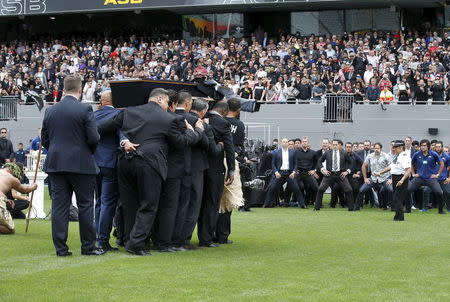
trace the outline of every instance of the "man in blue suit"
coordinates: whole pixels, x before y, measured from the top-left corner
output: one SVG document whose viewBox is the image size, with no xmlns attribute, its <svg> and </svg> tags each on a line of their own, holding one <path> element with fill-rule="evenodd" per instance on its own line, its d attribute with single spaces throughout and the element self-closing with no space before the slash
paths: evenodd
<svg viewBox="0 0 450 302">
<path fill-rule="evenodd" d="M 97 177 L 97 199 L 95 207 L 95 217 L 98 247 L 106 251 L 115 251 L 119 249 L 111 246 L 109 242 L 112 225 L 119 197 L 117 169 L 117 156 L 120 140 L 126 138 L 120 135 L 120 132 L 111 132 L 101 136 L 100 140 L 94 155 L 94 159 L 100 171 Z M 108 120 L 114 118 L 121 110 L 115 109 L 112 104 L 112 94 L 110 90 L 102 92 L 100 99 L 100 108 L 94 112 L 94 116 L 97 126 Z"/>
<path fill-rule="evenodd" d="M 282 148 L 274 151 L 272 161 L 272 171 L 274 174 L 268 188 L 264 204 L 264 207 L 269 207 L 271 206 L 275 196 L 274 197 L 275 193 L 279 192 L 280 188 L 287 182 L 292 191 L 296 196 L 300 196 L 299 188 L 296 180 L 295 179 L 297 167 L 296 156 L 296 151 L 293 149 L 288 149 L 289 144 L 289 140 L 286 138 L 282 138 Z"/>
<path fill-rule="evenodd" d="M 82 91 L 81 78 L 77 75 L 68 75 L 64 80 L 64 96 L 59 103 L 47 108 L 44 116 L 41 137 L 43 145 L 48 151 L 44 166 L 44 170 L 49 176 L 52 186 L 52 236 L 57 256 L 68 256 L 72 255 L 66 243 L 68 235 L 69 212 L 73 192 L 75 191 L 79 213 L 79 224 L 82 255 L 104 255 L 104 250 L 95 248 L 94 207 L 95 178 L 98 170 L 93 158 L 93 154 L 100 139 L 91 106 L 79 102 Z"/>
</svg>

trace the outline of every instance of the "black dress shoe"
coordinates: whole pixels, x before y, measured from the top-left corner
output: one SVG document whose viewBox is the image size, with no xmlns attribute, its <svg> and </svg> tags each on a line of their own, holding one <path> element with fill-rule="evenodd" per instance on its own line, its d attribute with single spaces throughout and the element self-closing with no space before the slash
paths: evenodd
<svg viewBox="0 0 450 302">
<path fill-rule="evenodd" d="M 116 240 L 116 244 L 119 246 L 124 247 L 124 243 L 123 239 L 119 238 L 117 239 Z"/>
<path fill-rule="evenodd" d="M 183 252 L 187 251 L 187 249 L 183 247 L 172 247 L 171 249 L 175 252 Z"/>
<path fill-rule="evenodd" d="M 63 257 L 72 256 L 72 252 L 68 251 L 63 251 L 65 252 L 56 252 L 56 255 L 59 257 Z"/>
<path fill-rule="evenodd" d="M 101 249 L 105 250 L 106 252 L 113 251 L 118 251 L 119 249 L 115 247 L 113 247 L 108 243 L 107 243 L 103 245 L 99 245 L 98 248 Z"/>
<path fill-rule="evenodd" d="M 127 252 L 133 255 L 140 256 L 145 256 L 150 255 L 150 252 L 147 251 L 143 249 L 135 250 L 130 249 L 126 249 L 126 253 Z"/>
<path fill-rule="evenodd" d="M 103 249 L 99 248 L 95 249 L 94 249 L 90 251 L 85 252 L 81 252 L 82 255 L 91 256 L 98 256 L 106 254 L 107 251 Z"/>
<path fill-rule="evenodd" d="M 207 243 L 203 244 L 199 244 L 200 247 L 209 247 L 207 248 L 215 247 L 219 247 L 219 246 L 218 244 L 210 243 Z"/>
<path fill-rule="evenodd" d="M 348 211 L 354 211 L 354 209 L 353 208 L 349 208 Z"/>
<path fill-rule="evenodd" d="M 222 244 L 231 244 L 234 242 L 232 240 L 228 240 L 228 239 L 224 241 L 217 241 L 217 243 Z"/>
</svg>

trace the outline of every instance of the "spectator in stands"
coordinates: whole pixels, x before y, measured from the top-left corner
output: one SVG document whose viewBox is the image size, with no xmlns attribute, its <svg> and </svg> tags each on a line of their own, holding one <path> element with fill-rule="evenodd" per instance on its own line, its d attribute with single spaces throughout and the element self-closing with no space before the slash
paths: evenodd
<svg viewBox="0 0 450 302">
<path fill-rule="evenodd" d="M 428 100 L 429 96 L 429 89 L 424 80 L 422 79 L 420 79 L 416 88 L 415 89 L 415 103 L 418 104 L 426 104 Z"/>
<path fill-rule="evenodd" d="M 250 87 L 248 82 L 244 82 L 244 84 L 243 88 L 241 88 L 239 92 L 239 96 L 245 99 L 250 99 L 250 98 L 252 95 L 252 91 Z"/>
<path fill-rule="evenodd" d="M 201 41 L 168 40 L 154 41 L 147 36 L 107 39 L 85 39 L 78 37 L 68 40 L 61 40 L 13 41 L 8 44 L 0 42 L 0 95 L 21 95 L 21 89 L 30 89 L 41 95 L 46 102 L 58 101 L 61 97 L 62 81 L 67 74 L 79 73 L 83 76 L 84 98 L 93 100 L 103 81 L 137 78 L 190 81 L 208 79 L 213 79 L 224 85 L 232 86 L 236 93 L 242 90 L 247 82 L 252 93 L 261 78 L 270 80 L 270 84 L 275 85 L 281 76 L 287 88 L 291 88 L 294 81 L 298 99 L 307 100 L 315 96 L 311 93 L 312 83 L 320 81 L 327 85 L 327 92 L 337 92 L 343 90 L 346 80 L 350 80 L 355 91 L 356 82 L 361 81 L 362 87 L 379 86 L 381 91 L 385 86 L 399 98 L 405 94 L 398 94 L 400 82 L 409 85 L 410 94 L 422 103 L 426 95 L 415 96 L 421 79 L 433 90 L 431 96 L 442 103 L 442 96 L 447 99 L 450 93 L 450 55 L 448 38 L 430 35 L 426 39 L 413 31 L 406 33 L 373 32 L 362 35 L 345 33 L 328 37 L 315 36 L 303 37 L 290 36 L 264 37 L 261 30 L 260 41 L 266 41 L 264 46 L 254 38 L 238 42 L 232 37 L 228 39 L 205 39 Z M 267 93 L 258 99 L 274 99 L 274 93 Z M 304 91 L 299 89 L 300 85 L 310 86 Z M 303 78 L 309 80 L 308 84 L 304 83 Z M 379 74 L 384 75 L 380 82 Z M 375 77 L 375 83 L 370 82 Z"/>
<path fill-rule="evenodd" d="M 401 81 L 398 85 L 397 95 L 399 104 L 407 104 L 409 103 L 410 93 L 411 93 L 410 91 L 409 84 L 406 82 Z"/>
<path fill-rule="evenodd" d="M 444 104 L 444 99 L 445 95 L 444 92 L 445 88 L 444 87 L 441 79 L 439 78 L 435 80 L 433 84 L 430 88 L 430 90 L 432 97 L 432 104 Z"/>
<path fill-rule="evenodd" d="M 312 99 L 318 101 L 320 101 L 322 97 L 325 93 L 325 85 L 323 85 L 323 83 L 319 81 L 317 81 L 313 83 L 315 84 L 314 85 L 312 89 Z"/>
<path fill-rule="evenodd" d="M 258 78 L 258 82 L 254 85 L 252 93 L 252 98 L 260 101 L 265 100 L 266 92 L 266 85 L 263 80 L 263 78 Z"/>
<path fill-rule="evenodd" d="M 355 103 L 360 104 L 361 104 L 364 102 L 365 92 L 365 88 L 364 88 L 362 83 L 360 82 L 356 82 L 355 84 L 353 94 L 354 92 L 354 99 Z"/>
<path fill-rule="evenodd" d="M 303 101 L 308 100 L 310 99 L 312 95 L 312 91 L 311 86 L 309 82 L 308 78 L 304 77 L 301 80 L 301 81 L 296 87 L 299 93 L 297 97 L 301 100 Z"/>
<path fill-rule="evenodd" d="M 381 90 L 379 86 L 378 87 L 377 82 L 375 78 L 373 78 L 370 80 L 370 84 L 366 90 L 365 98 L 371 103 L 375 103 L 378 102 L 380 96 Z"/>
</svg>

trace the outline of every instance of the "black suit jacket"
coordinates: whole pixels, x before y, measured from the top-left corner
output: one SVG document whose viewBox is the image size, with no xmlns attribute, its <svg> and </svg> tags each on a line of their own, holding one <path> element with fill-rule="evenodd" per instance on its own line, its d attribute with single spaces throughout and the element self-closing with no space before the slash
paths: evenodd
<svg viewBox="0 0 450 302">
<path fill-rule="evenodd" d="M 184 148 L 184 169 L 185 175 L 187 175 L 191 174 L 192 170 L 192 146 L 193 146 L 203 137 L 203 133 L 202 136 L 199 136 L 199 139 L 193 142 L 189 145 Z M 183 121 L 183 124 L 185 119 L 192 127 L 195 127 L 195 123 L 199 120 L 195 118 L 195 117 L 184 110 L 180 109 L 176 109 L 175 114 L 181 117 Z"/>
<path fill-rule="evenodd" d="M 139 145 L 136 150 L 135 154 L 145 159 L 161 176 L 165 180 L 167 176 L 168 170 L 167 160 L 168 156 L 169 145 L 174 148 L 183 148 L 199 138 L 201 132 L 198 128 L 193 131 L 184 131 L 181 126 L 185 122 L 174 114 L 169 113 L 165 111 L 155 102 L 150 102 L 143 105 L 133 107 L 129 107 L 112 119 L 99 126 L 99 130 L 101 134 L 120 129 L 131 142 Z"/>
<path fill-rule="evenodd" d="M 98 170 L 94 161 L 93 155 L 100 139 L 93 113 L 92 107 L 88 105 L 80 103 L 75 97 L 69 95 L 64 97 L 60 102 L 46 109 L 42 125 L 41 138 L 42 144 L 48 151 L 44 165 L 44 169 L 47 173 L 58 172 L 66 172 L 84 174 L 97 174 Z"/>
<path fill-rule="evenodd" d="M 224 156 L 226 156 L 226 160 L 228 171 L 235 171 L 235 155 L 233 141 L 231 131 L 231 125 L 226 119 L 219 115 L 211 112 L 208 112 L 205 116 L 205 118 L 209 118 L 209 123 L 212 128 L 214 136 L 215 143 L 223 142 L 224 146 L 224 151 L 219 153 L 219 155 L 216 155 L 210 152 L 208 158 L 209 165 L 209 169 L 216 172 L 221 172 L 225 171 L 224 162 Z"/>
<path fill-rule="evenodd" d="M 322 168 L 322 164 L 326 159 L 326 170 L 330 171 L 331 173 L 332 169 L 332 164 L 333 150 L 328 150 L 322 155 L 318 161 L 317 167 L 319 170 Z M 339 151 L 339 164 L 340 170 L 338 171 L 343 171 L 350 170 L 352 162 L 350 158 L 346 152 L 344 151 Z"/>
<path fill-rule="evenodd" d="M 220 156 L 223 150 L 221 145 L 215 141 L 212 127 L 208 124 L 204 123 L 203 125 L 205 129 L 199 141 L 195 145 L 191 147 L 192 155 L 192 163 L 191 165 L 192 173 L 198 172 L 202 172 L 209 168 L 208 154 L 215 156 Z M 196 121 L 199 117 L 195 112 L 188 113 L 193 116 Z"/>
<path fill-rule="evenodd" d="M 362 158 L 355 152 L 352 152 L 349 156 L 351 160 L 351 165 L 349 169 L 351 170 L 351 174 L 355 174 L 359 171 L 361 171 L 361 169 L 363 162 Z"/>
</svg>

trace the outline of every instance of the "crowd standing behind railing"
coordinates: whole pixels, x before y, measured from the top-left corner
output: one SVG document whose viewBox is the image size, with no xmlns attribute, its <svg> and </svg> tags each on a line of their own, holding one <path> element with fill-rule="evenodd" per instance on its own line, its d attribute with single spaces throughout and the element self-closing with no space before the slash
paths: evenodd
<svg viewBox="0 0 450 302">
<path fill-rule="evenodd" d="M 293 35 L 283 35 L 275 39 L 261 39 L 253 35 L 248 39 L 243 38 L 239 40 L 235 38 L 197 41 L 167 40 L 156 41 L 146 37 L 112 38 L 92 39 L 84 37 L 78 37 L 61 40 L 13 41 L 0 43 L 0 95 L 21 95 L 25 101 L 25 93 L 29 88 L 42 96 L 46 102 L 59 101 L 62 93 L 62 80 L 67 74 L 78 73 L 83 77 L 83 100 L 94 101 L 98 92 L 108 88 L 108 81 L 130 78 L 141 78 L 162 80 L 191 81 L 202 79 L 212 79 L 233 89 L 235 93 L 244 98 L 253 98 L 264 102 L 283 103 L 292 100 L 302 101 L 319 100 L 327 93 L 355 94 L 355 102 L 397 101 L 401 103 L 424 103 L 429 100 L 433 103 L 449 103 L 450 39 L 446 32 L 442 37 L 433 31 L 423 35 L 411 32 L 373 32 L 366 34 L 352 34 L 300 37 Z"/>
</svg>

